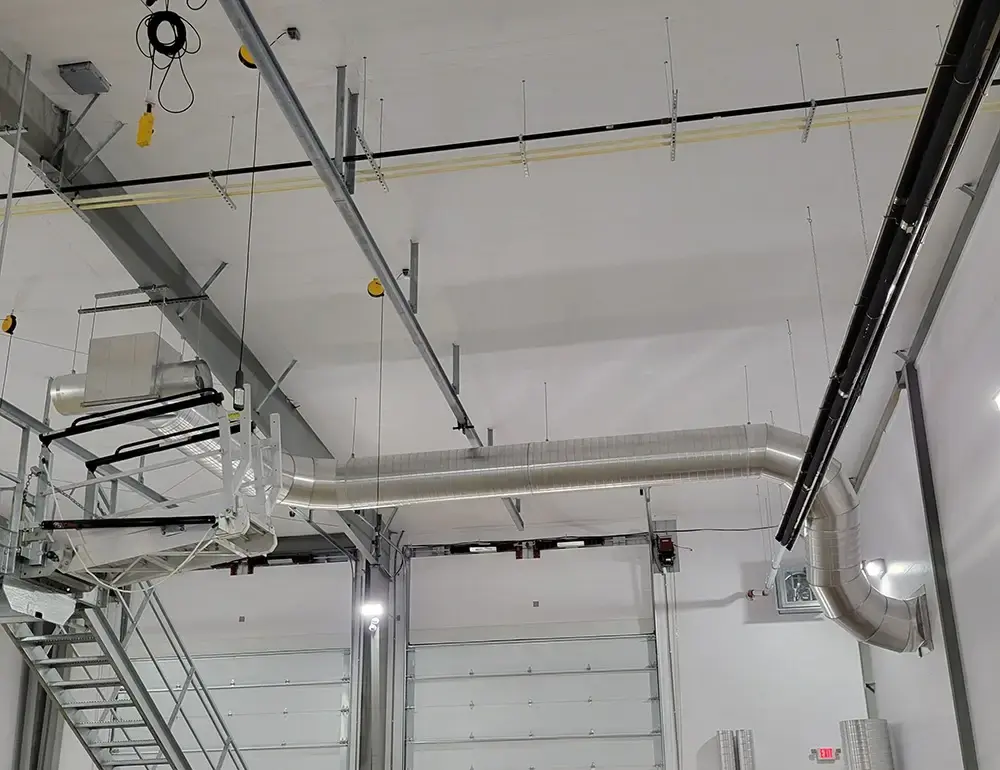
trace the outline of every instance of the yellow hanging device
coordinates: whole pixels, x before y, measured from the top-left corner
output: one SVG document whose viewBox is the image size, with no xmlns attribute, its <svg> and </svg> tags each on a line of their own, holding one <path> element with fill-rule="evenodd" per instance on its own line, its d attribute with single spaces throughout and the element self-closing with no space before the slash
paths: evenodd
<svg viewBox="0 0 1000 770">
<path fill-rule="evenodd" d="M 155 116 L 153 112 L 153 106 L 151 102 L 147 102 L 145 111 L 139 120 L 136 141 L 137 146 L 142 147 L 147 147 L 150 145 L 154 131 Z"/>
</svg>

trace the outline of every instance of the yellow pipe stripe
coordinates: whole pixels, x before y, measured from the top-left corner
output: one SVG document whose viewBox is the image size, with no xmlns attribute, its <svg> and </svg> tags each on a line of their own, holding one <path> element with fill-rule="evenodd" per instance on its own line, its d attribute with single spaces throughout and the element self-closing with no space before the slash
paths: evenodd
<svg viewBox="0 0 1000 770">
<path fill-rule="evenodd" d="M 670 147 L 670 133 L 656 133 L 630 137 L 574 143 L 539 148 L 537 144 L 526 152 L 528 164 L 548 161 L 598 156 L 624 152 Z M 517 151 L 383 165 L 381 169 L 386 180 L 522 165 L 521 154 Z M 692 144 L 803 131 L 804 117 L 798 116 L 766 121 L 677 131 L 677 144 Z M 219 197 L 214 188 L 186 187 L 96 197 L 79 200 L 78 206 L 82 211 L 215 199 Z M 865 125 L 916 117 L 921 109 L 917 106 L 860 109 L 849 114 L 838 112 L 814 116 L 811 131 L 851 124 Z M 255 182 L 255 193 L 277 193 L 319 189 L 323 184 L 313 175 Z M 16 206 L 13 213 L 18 216 L 45 215 L 70 211 L 60 200 Z M 228 193 L 232 198 L 250 195 L 250 182 L 235 182 L 228 186 Z M 375 181 L 374 172 L 361 170 L 356 176 L 359 184 Z M 1000 111 L 1000 99 L 983 104 L 981 111 L 990 113 Z"/>
</svg>

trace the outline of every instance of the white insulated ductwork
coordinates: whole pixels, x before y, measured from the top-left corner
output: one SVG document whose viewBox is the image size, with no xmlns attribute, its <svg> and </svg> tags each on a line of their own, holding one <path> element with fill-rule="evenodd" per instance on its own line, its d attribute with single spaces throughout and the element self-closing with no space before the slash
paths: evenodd
<svg viewBox="0 0 1000 770">
<path fill-rule="evenodd" d="M 806 437 L 765 424 L 510 445 L 354 459 L 338 467 L 334 460 L 283 456 L 281 503 L 315 509 L 348 510 L 478 498 L 526 496 L 536 494 L 763 476 L 790 486 L 796 476 L 806 445 Z M 828 616 L 859 639 L 872 645 L 900 652 L 915 651 L 927 643 L 920 599 L 897 599 L 882 595 L 862 568 L 857 494 L 836 462 L 827 474 L 805 526 L 808 578 Z"/>
</svg>

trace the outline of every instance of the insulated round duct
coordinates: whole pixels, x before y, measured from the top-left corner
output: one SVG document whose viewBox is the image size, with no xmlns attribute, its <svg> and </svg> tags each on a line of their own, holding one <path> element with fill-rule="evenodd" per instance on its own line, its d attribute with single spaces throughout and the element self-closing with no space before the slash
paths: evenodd
<svg viewBox="0 0 1000 770">
<path fill-rule="evenodd" d="M 332 460 L 283 456 L 281 503 L 315 509 L 349 510 L 479 498 L 524 496 L 545 493 L 642 486 L 685 481 L 707 481 L 764 475 L 788 486 L 794 481 L 807 444 L 804 436 L 764 424 L 521 444 L 354 459 L 340 467 Z M 862 569 L 857 494 L 837 463 L 831 464 L 806 523 L 808 578 L 828 615 L 862 641 L 897 651 L 914 651 L 925 642 L 919 599 L 904 600 L 883 596 Z"/>
<path fill-rule="evenodd" d="M 181 362 L 160 364 L 153 369 L 153 391 L 143 395 L 144 398 L 161 398 L 174 396 L 212 386 L 213 381 L 211 372 L 206 362 L 201 359 Z M 83 373 L 72 373 L 53 378 L 49 391 L 52 405 L 59 414 L 66 416 L 77 416 L 93 411 L 112 408 L 114 404 L 105 403 L 92 407 L 86 405 L 85 396 L 87 375 Z"/>
</svg>

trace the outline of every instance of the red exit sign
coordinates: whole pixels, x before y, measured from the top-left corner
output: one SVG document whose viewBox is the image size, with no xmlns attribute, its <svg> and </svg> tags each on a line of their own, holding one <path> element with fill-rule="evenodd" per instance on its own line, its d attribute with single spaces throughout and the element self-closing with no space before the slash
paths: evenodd
<svg viewBox="0 0 1000 770">
<path fill-rule="evenodd" d="M 816 749 L 817 755 L 817 759 L 821 761 L 831 761 L 836 759 L 836 750 L 832 747 L 821 747 Z"/>
</svg>

